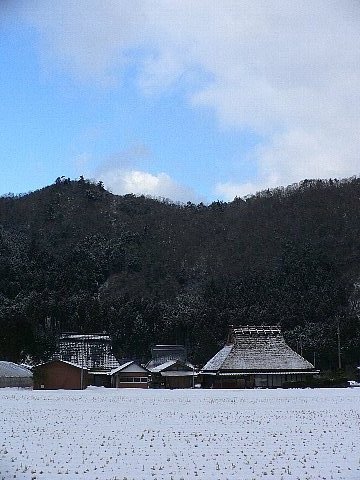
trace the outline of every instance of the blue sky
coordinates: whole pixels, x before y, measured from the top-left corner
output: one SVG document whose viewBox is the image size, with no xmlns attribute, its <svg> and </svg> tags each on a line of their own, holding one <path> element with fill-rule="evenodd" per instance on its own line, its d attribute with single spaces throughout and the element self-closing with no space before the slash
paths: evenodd
<svg viewBox="0 0 360 480">
<path fill-rule="evenodd" d="M 0 7 L 1 59 L 0 79 L 1 157 L 0 193 L 29 191 L 50 184 L 60 175 L 75 178 L 81 175 L 103 181 L 113 193 L 141 193 L 184 201 L 230 200 L 264 188 L 286 185 L 307 178 L 345 177 L 359 173 L 360 121 L 360 9 L 357 1 L 282 2 L 277 1 L 147 0 L 84 0 L 56 2 L 51 0 L 2 2 Z"/>
</svg>

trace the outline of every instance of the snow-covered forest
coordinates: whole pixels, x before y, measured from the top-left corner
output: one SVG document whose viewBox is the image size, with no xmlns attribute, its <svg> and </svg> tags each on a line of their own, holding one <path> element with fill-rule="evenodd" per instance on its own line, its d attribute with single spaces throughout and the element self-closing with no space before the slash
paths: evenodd
<svg viewBox="0 0 360 480">
<path fill-rule="evenodd" d="M 17 361 L 30 357 L 36 361 L 48 358 L 52 353 L 56 334 L 62 331 L 76 331 L 81 333 L 106 332 L 112 335 L 115 352 L 119 358 L 149 359 L 151 345 L 159 343 L 179 343 L 187 346 L 190 361 L 202 365 L 224 344 L 229 324 L 280 324 L 290 345 L 321 369 L 337 368 L 339 337 L 342 366 L 353 366 L 359 363 L 360 325 L 359 321 L 360 237 L 360 179 L 336 180 L 306 180 L 290 187 L 264 191 L 256 195 L 228 203 L 214 202 L 209 205 L 179 204 L 132 195 L 116 196 L 104 190 L 103 185 L 80 180 L 58 179 L 53 185 L 17 198 L 10 194 L 0 198 L 0 358 Z"/>
</svg>

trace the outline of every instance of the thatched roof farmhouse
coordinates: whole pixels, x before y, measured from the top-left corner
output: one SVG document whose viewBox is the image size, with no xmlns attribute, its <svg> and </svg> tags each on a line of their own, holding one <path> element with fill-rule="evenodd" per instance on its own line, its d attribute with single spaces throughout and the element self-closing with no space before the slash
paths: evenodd
<svg viewBox="0 0 360 480">
<path fill-rule="evenodd" d="M 317 372 L 312 364 L 294 351 L 287 345 L 279 327 L 275 326 L 247 326 L 235 327 L 231 326 L 227 343 L 202 369 L 203 384 L 205 387 L 226 388 L 280 387 L 291 382 L 298 382 L 303 381 L 309 376 Z"/>
</svg>

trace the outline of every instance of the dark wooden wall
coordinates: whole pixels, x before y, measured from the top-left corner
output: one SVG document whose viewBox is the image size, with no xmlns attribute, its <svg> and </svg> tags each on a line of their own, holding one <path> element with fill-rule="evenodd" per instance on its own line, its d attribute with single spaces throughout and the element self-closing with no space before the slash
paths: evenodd
<svg viewBox="0 0 360 480">
<path fill-rule="evenodd" d="M 76 367 L 62 362 L 53 362 L 46 364 L 44 364 L 34 368 L 34 389 L 81 389 L 81 368 Z M 83 371 L 83 389 L 88 385 L 88 375 L 86 370 Z"/>
</svg>

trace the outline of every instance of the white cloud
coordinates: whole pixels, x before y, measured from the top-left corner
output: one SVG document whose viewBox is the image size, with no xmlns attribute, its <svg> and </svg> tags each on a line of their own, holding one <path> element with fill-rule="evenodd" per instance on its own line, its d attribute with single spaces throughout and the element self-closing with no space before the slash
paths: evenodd
<svg viewBox="0 0 360 480">
<path fill-rule="evenodd" d="M 186 202 L 191 201 L 197 203 L 204 200 L 190 188 L 175 181 L 167 173 L 163 172 L 154 174 L 146 171 L 139 166 L 147 159 L 147 164 L 151 158 L 151 152 L 146 145 L 140 143 L 131 145 L 127 149 L 114 153 L 108 157 L 99 161 L 86 152 L 78 155 L 72 160 L 78 172 L 88 178 L 93 178 L 97 181 L 103 181 L 105 187 L 113 193 L 118 195 L 133 194 L 150 196 L 156 198 L 165 198 L 174 201 Z"/>
<path fill-rule="evenodd" d="M 196 82 L 196 92 L 191 94 L 190 103 L 195 108 L 212 108 L 223 128 L 249 129 L 263 138 L 262 146 L 257 148 L 251 158 L 257 166 L 258 177 L 243 186 L 240 177 L 231 183 L 239 193 L 249 188 L 273 186 L 272 182 L 285 184 L 311 177 L 344 176 L 359 173 L 360 135 L 360 4 L 354 0 L 305 0 L 298 2 L 283 0 L 204 0 L 197 2 L 190 0 L 83 0 L 54 2 L 26 2 L 26 18 L 41 31 L 48 54 L 55 55 L 62 66 L 69 68 L 80 78 L 96 78 L 104 83 L 115 82 L 129 61 L 135 63 L 139 73 L 138 84 L 145 93 L 158 92 L 185 78 L 191 78 L 188 72 L 204 71 L 212 81 Z M 162 186 L 167 181 L 159 175 L 155 176 Z M 217 192 L 224 188 L 218 185 Z"/>
<path fill-rule="evenodd" d="M 167 174 L 162 172 L 157 174 L 153 174 L 139 170 L 113 168 L 98 174 L 97 178 L 103 181 L 106 188 L 110 189 L 115 194 L 123 195 L 130 193 L 141 195 L 142 194 L 157 198 L 161 197 L 184 202 L 191 201 L 200 201 L 197 195 L 189 188 L 181 185 L 176 182 Z"/>
<path fill-rule="evenodd" d="M 113 72 L 114 67 L 125 66 L 130 60 L 127 54 L 127 49 L 131 47 L 139 36 L 139 26 L 142 21 L 141 16 L 141 2 L 137 0 L 126 1 L 110 0 L 94 0 L 90 2 L 86 0 L 68 0 L 43 2 L 35 0 L 24 1 L 23 12 L 23 17 L 38 29 L 41 35 L 41 44 L 42 54 L 50 58 L 51 62 L 56 61 L 57 65 L 69 69 L 77 78 L 84 79 L 90 78 L 98 80 L 105 85 L 114 83 L 117 79 Z"/>
<path fill-rule="evenodd" d="M 271 143 L 257 148 L 253 153 L 254 157 L 258 160 L 258 174 L 255 181 L 245 183 L 233 181 L 215 184 L 214 192 L 226 200 L 231 200 L 236 196 L 240 197 L 266 189 L 289 185 L 304 179 L 323 178 L 335 178 L 348 177 L 359 173 L 360 167 L 359 150 L 357 141 L 353 139 L 354 131 L 354 126 L 341 133 L 340 138 L 336 136 L 336 132 L 318 129 L 310 131 L 293 129 L 281 134 L 274 134 L 271 138 Z"/>
<path fill-rule="evenodd" d="M 244 197 L 247 195 L 255 193 L 269 187 L 268 185 L 255 184 L 250 182 L 244 183 L 240 183 L 226 182 L 224 183 L 218 183 L 215 187 L 215 192 L 218 196 L 226 201 L 232 201 L 236 197 Z"/>
</svg>

